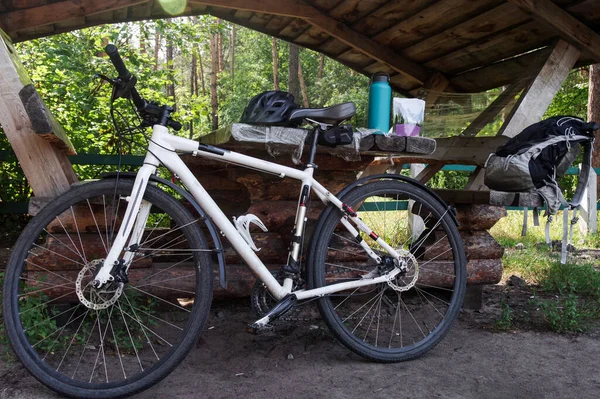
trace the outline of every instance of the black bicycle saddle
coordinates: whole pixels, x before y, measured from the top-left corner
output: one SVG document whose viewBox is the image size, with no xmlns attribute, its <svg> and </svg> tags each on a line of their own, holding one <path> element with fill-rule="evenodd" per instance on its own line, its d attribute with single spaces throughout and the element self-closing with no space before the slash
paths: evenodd
<svg viewBox="0 0 600 399">
<path fill-rule="evenodd" d="M 326 108 L 299 108 L 291 111 L 289 118 L 289 122 L 296 122 L 305 119 L 310 119 L 318 122 L 330 124 L 336 124 L 350 118 L 355 115 L 356 111 L 355 103 L 348 102 Z"/>
</svg>

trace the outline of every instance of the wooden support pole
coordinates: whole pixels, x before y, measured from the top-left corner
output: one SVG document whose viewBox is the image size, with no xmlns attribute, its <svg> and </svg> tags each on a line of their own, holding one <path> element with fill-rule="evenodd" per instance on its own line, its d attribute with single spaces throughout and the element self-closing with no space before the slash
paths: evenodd
<svg viewBox="0 0 600 399">
<path fill-rule="evenodd" d="M 0 30 L 0 123 L 36 196 L 47 197 L 54 197 L 68 190 L 71 184 L 78 181 L 65 152 L 74 152 L 66 136 L 52 135 L 47 126 L 53 126 L 54 122 L 50 116 L 46 122 L 38 120 L 29 101 L 33 98 L 30 94 L 33 87 L 19 60 L 9 39 Z M 46 109 L 40 109 L 39 115 L 50 114 Z M 43 107 L 43 103 L 36 101 L 38 107 Z M 55 143 L 50 142 L 50 137 Z"/>
</svg>

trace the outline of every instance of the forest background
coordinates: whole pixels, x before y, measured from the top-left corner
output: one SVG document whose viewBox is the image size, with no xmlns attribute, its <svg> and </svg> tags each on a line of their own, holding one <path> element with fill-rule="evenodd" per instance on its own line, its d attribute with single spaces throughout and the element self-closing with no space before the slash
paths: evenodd
<svg viewBox="0 0 600 399">
<path fill-rule="evenodd" d="M 99 26 L 25 42 L 17 45 L 17 51 L 41 96 L 68 134 L 78 153 L 89 154 L 144 154 L 144 140 L 140 137 L 129 141 L 123 149 L 118 146 L 110 113 L 109 85 L 100 86 L 96 73 L 114 77 L 114 69 L 102 50 L 107 43 L 115 43 L 138 80 L 138 89 L 145 98 L 167 104 L 174 104 L 177 110 L 175 118 L 185 126 L 178 134 L 193 138 L 239 120 L 244 108 L 253 96 L 265 90 L 285 90 L 291 92 L 301 106 L 321 107 L 352 100 L 357 106 L 357 114 L 352 122 L 354 126 L 366 126 L 369 78 L 321 54 L 209 16 L 171 19 Z M 547 115 L 568 114 L 586 118 L 590 67 L 573 71 L 548 110 Z M 5 203 L 26 201 L 31 191 L 4 134 L 0 134 L 0 201 Z M 435 187 L 462 188 L 468 177 L 458 172 L 442 172 L 430 184 Z M 75 165 L 76 171 L 82 179 L 95 177 L 112 166 Z M 494 134 L 503 122 L 501 117 L 489 126 L 484 134 Z M 483 102 L 492 101 L 501 88 L 485 93 Z M 572 185 L 573 178 L 566 185 Z"/>
</svg>

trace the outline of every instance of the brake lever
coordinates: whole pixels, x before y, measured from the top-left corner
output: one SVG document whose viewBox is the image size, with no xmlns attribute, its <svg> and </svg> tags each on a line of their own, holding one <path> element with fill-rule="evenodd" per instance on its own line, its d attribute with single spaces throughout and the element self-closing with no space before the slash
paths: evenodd
<svg viewBox="0 0 600 399">
<path fill-rule="evenodd" d="M 117 81 L 114 79 L 110 78 L 107 76 L 99 73 L 95 73 L 93 76 L 94 79 L 100 79 L 109 83 L 113 85 L 117 84 Z"/>
</svg>

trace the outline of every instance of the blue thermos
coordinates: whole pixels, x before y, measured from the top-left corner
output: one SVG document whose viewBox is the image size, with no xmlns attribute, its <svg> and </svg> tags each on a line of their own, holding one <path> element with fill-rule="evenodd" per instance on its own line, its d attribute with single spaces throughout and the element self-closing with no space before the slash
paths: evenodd
<svg viewBox="0 0 600 399">
<path fill-rule="evenodd" d="M 369 92 L 368 123 L 368 129 L 376 129 L 384 133 L 388 132 L 390 128 L 391 94 L 392 91 L 389 82 L 389 75 L 382 72 L 377 72 L 372 77 Z"/>
</svg>

